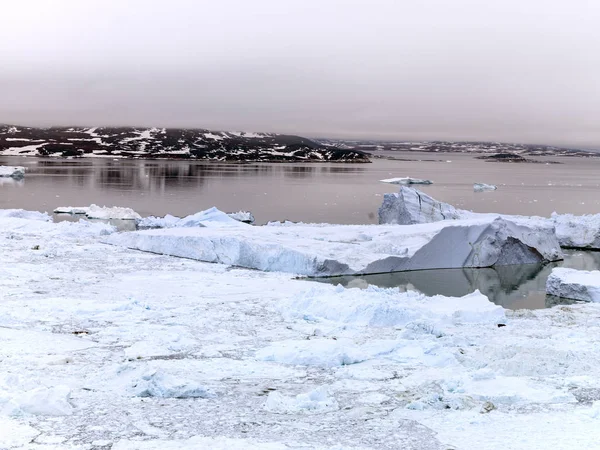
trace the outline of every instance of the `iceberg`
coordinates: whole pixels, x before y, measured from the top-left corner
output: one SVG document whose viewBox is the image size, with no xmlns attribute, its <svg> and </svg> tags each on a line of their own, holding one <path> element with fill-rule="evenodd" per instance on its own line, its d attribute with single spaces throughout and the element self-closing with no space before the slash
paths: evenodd
<svg viewBox="0 0 600 450">
<path fill-rule="evenodd" d="M 500 217 L 521 225 L 537 227 L 543 225 L 554 227 L 556 236 L 561 247 L 568 248 L 591 249 L 600 249 L 600 214 L 576 216 L 571 214 L 561 214 L 553 213 L 550 218 L 484 213 L 475 213 L 470 211 L 458 209 L 446 203 L 438 201 L 424 193 L 407 186 L 402 186 L 399 192 L 384 194 L 384 199 L 378 211 L 380 224 L 397 224 L 404 225 L 422 223 L 430 223 L 439 221 L 481 218 Z"/>
<path fill-rule="evenodd" d="M 132 249 L 266 271 L 275 271 L 315 277 L 443 268 L 486 267 L 501 265 L 548 262 L 562 259 L 562 254 L 554 233 L 554 228 L 544 223 L 526 227 L 495 216 L 451 222 L 446 221 L 405 227 L 373 225 L 294 225 L 283 227 L 255 227 L 235 221 L 236 226 L 196 227 L 184 227 L 144 230 L 113 235 L 105 239 L 106 243 Z M 214 208 L 211 213 L 221 217 Z"/>
<path fill-rule="evenodd" d="M 0 177 L 6 177 L 16 179 L 20 179 L 24 178 L 25 174 L 25 168 L 18 166 L 0 166 Z"/>
<path fill-rule="evenodd" d="M 251 212 L 247 211 L 237 211 L 239 212 L 229 213 L 228 212 L 228 216 L 240 222 L 241 222 L 249 224 L 254 224 L 255 220 L 255 218 Z"/>
<path fill-rule="evenodd" d="M 475 192 L 476 192 L 490 191 L 497 190 L 497 186 L 495 185 L 488 184 L 482 183 L 474 183 L 473 188 Z"/>
<path fill-rule="evenodd" d="M 378 211 L 380 224 L 393 224 L 410 225 L 414 224 L 435 222 L 445 220 L 467 218 L 466 212 L 459 210 L 448 204 L 435 200 L 430 196 L 413 188 L 407 187 L 402 187 L 398 193 L 392 193 L 384 194 L 384 199 L 382 204 Z"/>
<path fill-rule="evenodd" d="M 586 271 L 564 268 L 554 268 L 547 281 L 546 288 L 547 294 L 570 299 L 594 302 L 600 302 L 600 271 Z"/>
<path fill-rule="evenodd" d="M 398 177 L 394 178 L 379 180 L 382 182 L 392 184 L 406 185 L 415 184 L 429 185 L 434 183 L 430 180 L 407 177 Z"/>
</svg>

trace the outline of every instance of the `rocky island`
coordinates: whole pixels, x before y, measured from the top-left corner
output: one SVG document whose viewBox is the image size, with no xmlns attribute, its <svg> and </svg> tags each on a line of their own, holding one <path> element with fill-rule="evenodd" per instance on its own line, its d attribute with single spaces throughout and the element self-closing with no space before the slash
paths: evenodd
<svg viewBox="0 0 600 450">
<path fill-rule="evenodd" d="M 147 128 L 127 127 L 112 128 L 108 127 L 61 127 L 39 128 L 4 125 L 0 125 L 0 155 L 77 158 L 82 157 L 136 158 L 153 159 L 190 159 L 241 162 L 332 162 L 365 163 L 370 162 L 368 153 L 352 149 L 343 149 L 330 145 L 319 143 L 301 136 L 266 133 L 211 131 L 204 129 Z"/>
</svg>

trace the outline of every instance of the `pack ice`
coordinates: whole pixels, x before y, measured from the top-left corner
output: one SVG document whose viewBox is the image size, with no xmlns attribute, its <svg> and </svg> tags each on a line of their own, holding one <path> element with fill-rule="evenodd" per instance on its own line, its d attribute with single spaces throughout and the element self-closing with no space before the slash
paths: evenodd
<svg viewBox="0 0 600 450">
<path fill-rule="evenodd" d="M 600 271 L 585 271 L 566 268 L 554 268 L 547 281 L 546 288 L 547 293 L 554 296 L 578 300 L 596 302 L 600 302 Z"/>
<path fill-rule="evenodd" d="M 24 178 L 25 174 L 25 169 L 24 167 L 16 166 L 0 166 L 0 177 L 7 177 L 15 179 L 20 179 Z"/>
<path fill-rule="evenodd" d="M 123 233 L 108 237 L 106 243 L 149 252 L 268 271 L 278 271 L 310 276 L 328 276 L 442 268 L 479 267 L 552 261 L 563 258 L 552 227 L 546 226 L 530 227 L 519 225 L 501 218 L 486 217 L 452 222 L 441 222 L 404 227 L 373 225 L 314 225 L 299 224 L 281 227 L 255 227 L 238 222 L 209 221 L 210 227 L 180 227 Z M 213 208 L 197 215 L 223 217 L 224 213 Z"/>
<path fill-rule="evenodd" d="M 456 220 L 489 217 L 500 217 L 518 224 L 535 228 L 540 227 L 554 227 L 556 236 L 561 247 L 574 248 L 600 249 L 600 214 L 576 216 L 569 214 L 559 214 L 553 213 L 551 218 L 504 215 L 485 213 L 476 213 L 455 208 L 447 203 L 441 202 L 422 192 L 407 186 L 401 186 L 399 193 L 385 193 L 383 202 L 378 212 L 380 224 L 408 224 L 427 223 L 445 220 Z"/>
</svg>

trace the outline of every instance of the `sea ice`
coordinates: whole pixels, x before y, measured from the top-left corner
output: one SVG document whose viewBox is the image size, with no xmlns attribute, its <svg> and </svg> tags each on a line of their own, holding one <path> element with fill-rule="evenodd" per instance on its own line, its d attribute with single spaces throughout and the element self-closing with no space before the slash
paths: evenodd
<svg viewBox="0 0 600 450">
<path fill-rule="evenodd" d="M 213 398 L 215 395 L 202 385 L 194 381 L 186 379 L 182 379 L 158 370 L 142 375 L 141 379 L 137 381 L 132 389 L 135 395 L 141 397 L 179 398 Z"/>
<path fill-rule="evenodd" d="M 566 268 L 554 268 L 547 281 L 546 288 L 547 293 L 554 296 L 578 300 L 596 302 L 600 302 L 600 271 L 583 271 Z"/>
</svg>

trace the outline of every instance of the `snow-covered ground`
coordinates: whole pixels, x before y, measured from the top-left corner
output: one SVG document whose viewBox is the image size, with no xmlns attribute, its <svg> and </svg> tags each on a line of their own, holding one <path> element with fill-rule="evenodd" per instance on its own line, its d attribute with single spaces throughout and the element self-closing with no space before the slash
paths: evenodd
<svg viewBox="0 0 600 450">
<path fill-rule="evenodd" d="M 0 448 L 40 449 L 316 449 L 571 449 L 596 448 L 600 437 L 600 371 L 600 304 L 587 304 L 532 311 L 505 311 L 477 292 L 460 299 L 371 287 L 363 291 L 297 280 L 283 273 L 270 273 L 141 252 L 100 243 L 115 228 L 97 223 L 48 222 L 48 215 L 11 211 L 0 214 Z"/>
</svg>

